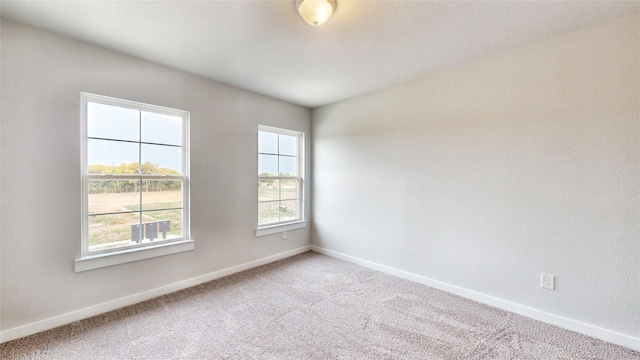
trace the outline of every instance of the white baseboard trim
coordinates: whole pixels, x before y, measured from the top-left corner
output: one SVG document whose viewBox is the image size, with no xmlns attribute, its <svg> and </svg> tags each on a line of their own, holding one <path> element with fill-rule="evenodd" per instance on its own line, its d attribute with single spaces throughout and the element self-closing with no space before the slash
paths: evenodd
<svg viewBox="0 0 640 360">
<path fill-rule="evenodd" d="M 247 270 L 306 252 L 312 249 L 309 245 L 266 257 L 185 280 L 117 299 L 31 323 L 17 327 L 5 330 L 0 332 L 0 343 L 6 342 L 34 334 L 98 315 L 160 296 L 168 294 L 243 271 Z"/>
<path fill-rule="evenodd" d="M 634 337 L 556 315 L 474 291 L 394 268 L 313 245 L 311 249 L 316 252 L 323 254 L 369 268 L 374 270 L 418 283 L 492 306 L 540 321 L 602 340 L 608 342 L 617 344 L 640 352 L 640 338 Z"/>
</svg>

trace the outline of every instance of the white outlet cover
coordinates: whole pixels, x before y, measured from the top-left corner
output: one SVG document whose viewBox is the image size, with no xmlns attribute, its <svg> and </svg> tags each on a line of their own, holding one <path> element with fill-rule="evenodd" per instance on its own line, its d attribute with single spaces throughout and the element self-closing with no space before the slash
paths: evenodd
<svg viewBox="0 0 640 360">
<path fill-rule="evenodd" d="M 541 287 L 547 289 L 551 290 L 555 290 L 555 276 L 550 274 L 546 274 L 542 273 L 541 276 Z"/>
</svg>

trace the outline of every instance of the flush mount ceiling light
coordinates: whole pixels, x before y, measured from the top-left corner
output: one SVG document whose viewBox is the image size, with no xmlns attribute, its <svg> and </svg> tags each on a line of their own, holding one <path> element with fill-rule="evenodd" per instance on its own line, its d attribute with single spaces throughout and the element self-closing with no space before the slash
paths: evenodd
<svg viewBox="0 0 640 360">
<path fill-rule="evenodd" d="M 303 19 L 309 24 L 313 26 L 318 26 L 324 24 L 329 18 L 335 10 L 336 6 L 336 0 L 296 0 L 296 9 Z"/>
</svg>

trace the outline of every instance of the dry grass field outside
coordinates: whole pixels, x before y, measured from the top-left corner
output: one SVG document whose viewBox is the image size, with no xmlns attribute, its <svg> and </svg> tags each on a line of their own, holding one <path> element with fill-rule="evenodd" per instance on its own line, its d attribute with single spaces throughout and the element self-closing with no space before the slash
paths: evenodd
<svg viewBox="0 0 640 360">
<path fill-rule="evenodd" d="M 168 238 L 182 235 L 182 193 L 179 189 L 166 191 L 120 192 L 94 193 L 88 195 L 89 225 L 89 248 L 93 251 L 134 245 L 132 225 L 163 221 L 170 221 L 170 230 L 166 234 Z M 261 181 L 258 188 L 259 204 L 259 222 L 262 224 L 296 219 L 298 215 L 298 195 L 297 180 L 290 180 Z"/>
<path fill-rule="evenodd" d="M 152 192 L 131 192 L 90 194 L 88 199 L 89 213 L 89 246 L 103 245 L 111 243 L 118 243 L 123 246 L 132 244 L 132 225 L 160 221 L 170 221 L 171 228 L 167 235 L 178 236 L 182 234 L 182 191 L 154 191 Z M 142 196 L 142 211 L 139 210 Z M 120 243 L 124 241 L 129 241 L 129 243 Z M 91 215 L 93 214 L 105 214 L 103 215 Z"/>
<path fill-rule="evenodd" d="M 259 181 L 258 186 L 258 195 L 259 203 L 258 218 L 259 224 L 265 224 L 269 223 L 289 220 L 293 220 L 297 218 L 298 204 L 298 196 L 297 182 L 295 179 L 289 180 L 278 180 L 264 179 Z"/>
</svg>

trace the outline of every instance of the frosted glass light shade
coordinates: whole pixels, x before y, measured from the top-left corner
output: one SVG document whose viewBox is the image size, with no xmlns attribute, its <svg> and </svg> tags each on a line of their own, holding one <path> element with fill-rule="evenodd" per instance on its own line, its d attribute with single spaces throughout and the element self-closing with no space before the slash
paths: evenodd
<svg viewBox="0 0 640 360">
<path fill-rule="evenodd" d="M 309 24 L 313 26 L 318 26 L 324 24 L 332 14 L 336 6 L 336 0 L 296 0 L 296 9 L 304 20 Z"/>
</svg>

